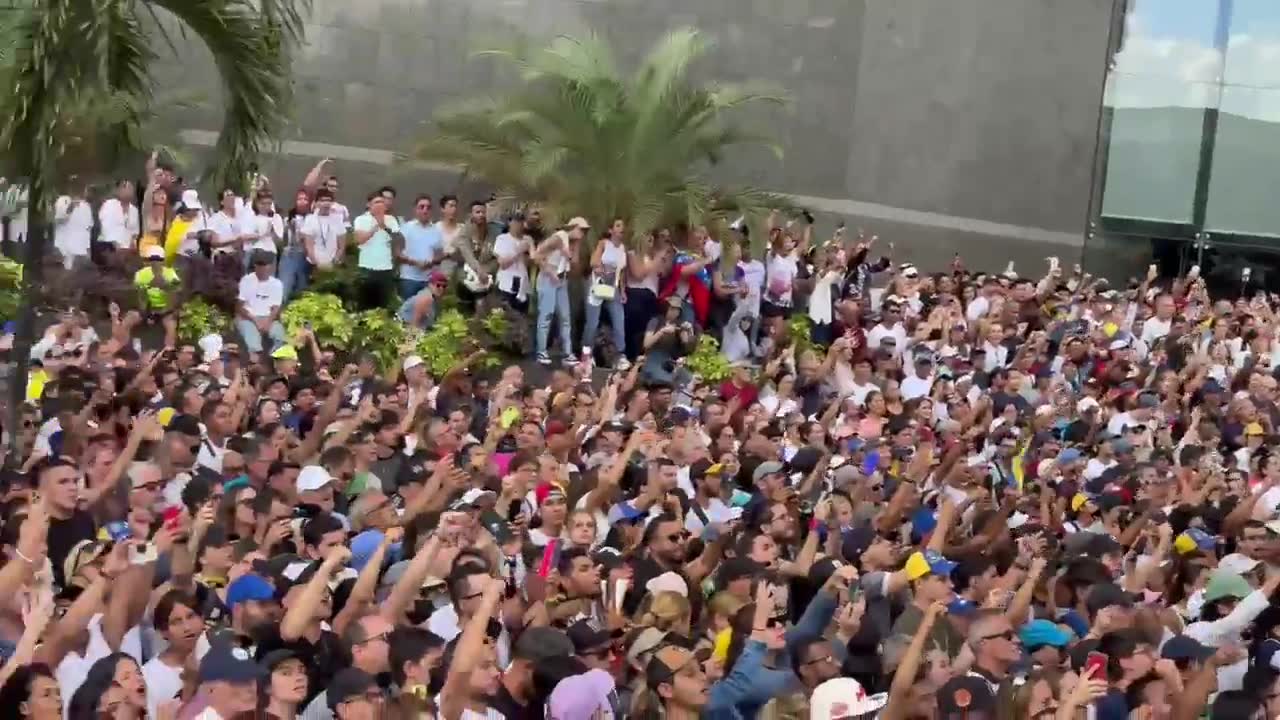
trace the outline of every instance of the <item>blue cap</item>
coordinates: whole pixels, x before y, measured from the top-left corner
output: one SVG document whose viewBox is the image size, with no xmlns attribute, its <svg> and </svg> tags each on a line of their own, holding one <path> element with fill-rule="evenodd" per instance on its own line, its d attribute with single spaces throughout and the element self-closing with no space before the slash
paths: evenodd
<svg viewBox="0 0 1280 720">
<path fill-rule="evenodd" d="M 935 515 L 929 508 L 920 508 L 913 513 L 910 518 L 912 529 L 912 533 L 913 539 L 918 538 L 923 539 L 923 537 L 934 531 L 937 526 L 937 520 Z"/>
<path fill-rule="evenodd" d="M 1216 538 L 1201 528 L 1193 527 L 1187 529 L 1184 534 L 1194 541 L 1197 547 L 1201 550 L 1210 551 L 1215 549 L 1217 544 Z"/>
<path fill-rule="evenodd" d="M 947 613 L 952 616 L 959 617 L 965 617 L 974 613 L 978 608 L 977 603 L 958 596 L 947 604 Z"/>
<path fill-rule="evenodd" d="M 226 682 L 239 684 L 252 682 L 264 677 L 266 671 L 262 666 L 255 662 L 247 650 L 227 643 L 218 643 L 208 651 L 202 659 L 199 666 L 198 677 L 200 683 L 217 682 Z"/>
<path fill-rule="evenodd" d="M 362 532 L 352 539 L 350 546 L 351 552 L 351 557 L 348 565 L 357 571 L 362 570 L 364 566 L 371 558 L 383 540 L 383 533 L 375 528 Z"/>
<path fill-rule="evenodd" d="M 1045 619 L 1037 619 L 1028 623 L 1020 629 L 1019 636 L 1024 648 L 1033 649 L 1044 646 L 1051 646 L 1057 648 L 1064 648 L 1071 642 L 1071 635 L 1053 622 Z"/>
<path fill-rule="evenodd" d="M 258 575 L 250 573 L 242 576 L 229 584 L 226 595 L 226 604 L 229 610 L 233 610 L 237 604 L 247 601 L 269 601 L 274 599 L 274 587 L 264 578 Z"/>
<path fill-rule="evenodd" d="M 1160 652 L 1162 659 L 1177 660 L 1191 660 L 1202 663 L 1214 654 L 1215 650 L 1186 635 L 1178 635 L 1169 639 L 1162 647 Z"/>
<path fill-rule="evenodd" d="M 1059 465 L 1080 460 L 1083 456 L 1080 450 L 1073 448 L 1064 448 L 1059 454 L 1056 461 Z"/>
</svg>

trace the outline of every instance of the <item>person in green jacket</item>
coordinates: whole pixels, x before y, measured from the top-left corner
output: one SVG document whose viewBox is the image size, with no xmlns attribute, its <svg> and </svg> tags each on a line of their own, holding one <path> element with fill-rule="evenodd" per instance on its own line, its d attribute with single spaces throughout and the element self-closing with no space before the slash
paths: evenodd
<svg viewBox="0 0 1280 720">
<path fill-rule="evenodd" d="M 181 282 L 177 271 L 165 264 L 165 253 L 163 247 L 155 246 L 145 250 L 146 265 L 135 274 L 134 283 L 142 292 L 145 306 L 144 318 L 148 324 L 160 323 L 164 330 L 164 347 L 171 348 L 176 346 L 176 338 L 178 314 L 178 292 Z"/>
</svg>

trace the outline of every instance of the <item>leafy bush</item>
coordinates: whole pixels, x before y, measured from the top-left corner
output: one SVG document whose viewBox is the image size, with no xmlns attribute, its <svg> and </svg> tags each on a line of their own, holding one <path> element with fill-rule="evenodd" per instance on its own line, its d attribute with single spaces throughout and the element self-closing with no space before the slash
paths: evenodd
<svg viewBox="0 0 1280 720">
<path fill-rule="evenodd" d="M 466 318 L 458 310 L 447 310 L 441 313 L 430 330 L 423 334 L 416 344 L 416 351 L 424 360 L 430 372 L 438 377 L 456 365 L 471 352 L 475 342 Z"/>
<path fill-rule="evenodd" d="M 812 320 L 805 314 L 795 314 L 786 323 L 787 334 L 795 347 L 795 355 L 798 359 L 805 351 L 813 350 L 821 358 L 826 350 L 812 341 Z"/>
<path fill-rule="evenodd" d="M 380 367 L 385 370 L 400 361 L 401 347 L 408 336 L 407 326 L 386 309 L 379 308 L 361 312 L 355 316 L 352 346 L 352 351 L 372 353 L 377 359 Z"/>
<path fill-rule="evenodd" d="M 296 337 L 308 324 L 320 345 L 340 349 L 349 349 L 355 332 L 355 324 L 354 319 L 344 306 L 340 298 L 332 294 L 311 292 L 306 292 L 286 305 L 281 317 L 287 337 Z"/>
<path fill-rule="evenodd" d="M 226 334 L 231 328 L 231 317 L 220 308 L 210 303 L 202 297 L 197 296 L 187 301 L 182 307 L 179 315 L 178 336 L 183 344 L 196 344 L 202 338 L 211 334 Z"/>
<path fill-rule="evenodd" d="M 731 364 L 720 350 L 719 344 L 710 334 L 702 334 L 699 338 L 693 352 L 685 360 L 685 367 L 697 375 L 706 383 L 717 384 L 727 380 L 732 372 Z"/>
<path fill-rule="evenodd" d="M 0 319 L 15 319 L 21 304 L 22 294 L 21 288 L 23 269 L 20 264 L 7 258 L 0 258 Z"/>
</svg>

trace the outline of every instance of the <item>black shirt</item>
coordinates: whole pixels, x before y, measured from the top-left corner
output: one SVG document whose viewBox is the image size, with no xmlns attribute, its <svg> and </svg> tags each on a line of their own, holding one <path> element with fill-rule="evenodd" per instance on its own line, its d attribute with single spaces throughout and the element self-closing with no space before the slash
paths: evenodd
<svg viewBox="0 0 1280 720">
<path fill-rule="evenodd" d="M 55 584 L 60 587 L 64 585 L 63 565 L 72 548 L 80 541 L 94 539 L 96 532 L 96 526 L 90 514 L 77 509 L 68 519 L 51 518 L 47 537 L 48 557 L 52 565 Z"/>
<path fill-rule="evenodd" d="M 293 652 L 306 668 L 309 682 L 307 695 L 300 707 L 304 707 L 325 689 L 336 672 L 350 664 L 350 660 L 343 648 L 338 635 L 330 631 L 322 631 L 319 640 L 314 645 L 303 637 L 288 643 L 279 635 L 279 626 L 274 626 L 260 638 L 257 648 L 257 657 L 260 659 L 272 650 L 287 649 Z"/>
<path fill-rule="evenodd" d="M 520 704 L 510 693 L 504 684 L 500 684 L 498 692 L 489 702 L 491 708 L 498 711 L 508 720 L 544 720 L 543 708 L 536 703 L 531 703 L 527 706 Z"/>
</svg>

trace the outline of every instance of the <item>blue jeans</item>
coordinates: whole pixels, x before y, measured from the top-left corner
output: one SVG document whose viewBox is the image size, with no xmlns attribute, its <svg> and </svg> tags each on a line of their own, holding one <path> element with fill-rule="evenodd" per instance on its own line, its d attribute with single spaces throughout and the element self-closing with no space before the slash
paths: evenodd
<svg viewBox="0 0 1280 720">
<path fill-rule="evenodd" d="M 398 281 L 398 291 L 401 299 L 406 300 L 413 297 L 422 290 L 427 288 L 428 282 L 424 280 L 419 280 L 407 279 L 402 277 Z"/>
<path fill-rule="evenodd" d="M 241 317 L 235 320 L 235 325 L 244 342 L 246 350 L 251 353 L 263 353 L 265 341 L 269 338 L 271 342 L 270 351 L 274 350 L 284 343 L 285 335 L 283 327 L 279 321 L 273 322 L 267 333 L 263 334 L 252 321 Z"/>
<path fill-rule="evenodd" d="M 600 304 L 594 304 L 591 297 L 586 300 L 586 316 L 582 344 L 585 352 L 592 352 L 602 308 L 608 311 L 615 350 L 621 355 L 625 353 L 626 345 L 624 310 L 624 306 L 620 298 L 605 300 Z"/>
<path fill-rule="evenodd" d="M 547 352 L 548 339 L 552 315 L 558 313 L 560 321 L 560 334 L 564 353 L 569 356 L 573 355 L 571 324 L 571 315 L 567 282 L 562 281 L 557 285 L 548 280 L 545 275 L 539 274 L 537 281 L 537 303 L 536 352 L 540 354 Z"/>
<path fill-rule="evenodd" d="M 287 249 L 279 260 L 278 275 L 283 287 L 283 297 L 285 304 L 297 293 L 305 291 L 308 286 L 311 268 L 302 249 Z"/>
</svg>

